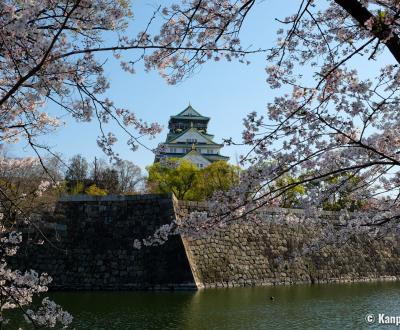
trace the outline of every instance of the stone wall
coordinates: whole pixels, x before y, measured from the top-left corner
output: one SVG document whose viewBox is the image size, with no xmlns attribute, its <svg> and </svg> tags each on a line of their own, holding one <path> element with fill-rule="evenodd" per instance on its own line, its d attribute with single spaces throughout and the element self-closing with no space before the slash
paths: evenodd
<svg viewBox="0 0 400 330">
<path fill-rule="evenodd" d="M 228 227 L 199 238 L 174 236 L 164 245 L 137 250 L 133 248 L 133 239 L 147 237 L 163 224 L 169 223 L 174 219 L 181 220 L 189 212 L 195 210 L 206 210 L 205 204 L 178 201 L 171 195 L 145 195 L 141 196 L 114 196 L 100 197 L 76 196 L 60 200 L 53 215 L 44 231 L 49 241 L 44 244 L 35 244 L 42 237 L 34 237 L 30 234 L 31 243 L 22 249 L 12 263 L 20 268 L 32 268 L 41 272 L 47 272 L 54 277 L 52 289 L 85 290 L 113 290 L 221 287 L 308 283 L 320 283 L 396 279 L 400 278 L 400 240 L 396 236 L 379 239 L 371 239 L 366 236 L 354 237 L 345 244 L 337 246 L 325 246 L 306 257 L 293 258 L 294 252 L 299 251 L 314 239 L 318 239 L 328 229 L 323 224 L 317 225 L 295 221 L 282 223 L 274 216 L 283 210 L 264 210 L 259 224 L 240 219 Z M 326 217 L 334 220 L 336 214 L 331 212 Z M 301 214 L 300 209 L 291 212 Z"/>
<path fill-rule="evenodd" d="M 193 277 L 185 253 L 181 238 L 177 236 L 173 237 L 162 247 L 149 247 L 138 250 L 133 248 L 133 239 L 147 237 L 163 224 L 171 223 L 175 216 L 172 195 L 146 195 L 142 196 L 113 196 L 101 197 L 79 196 L 66 197 L 60 200 L 51 221 L 55 223 L 44 230 L 50 242 L 40 245 L 35 244 L 41 237 L 32 237 L 31 244 L 22 249 L 14 261 L 21 268 L 34 269 L 40 272 L 48 272 L 53 278 L 52 289 L 94 290 L 165 289 L 172 288 L 195 289 Z"/>
<path fill-rule="evenodd" d="M 292 210 L 288 211 L 276 209 L 263 210 L 262 221 L 257 223 L 244 220 L 239 220 L 233 223 L 227 228 L 218 230 L 201 238 L 192 239 L 187 236 L 183 239 L 197 286 L 201 288 L 206 287 L 223 287 L 313 283 L 354 282 L 380 280 L 400 280 L 400 239 L 394 236 L 377 239 L 365 235 L 353 237 L 344 244 L 332 245 L 322 244 L 321 248 L 313 249 L 308 255 L 294 258 L 295 252 L 301 251 L 313 241 L 319 241 L 326 230 L 333 230 L 322 222 L 317 225 L 307 222 L 298 221 L 303 212 L 299 210 Z M 195 210 L 206 210 L 205 205 L 201 203 L 180 201 L 178 213 L 182 218 L 189 212 Z M 294 215 L 291 221 L 283 223 L 279 221 L 277 215 L 282 212 L 289 212 Z M 336 221 L 337 214 L 333 212 L 325 212 L 326 221 Z"/>
</svg>

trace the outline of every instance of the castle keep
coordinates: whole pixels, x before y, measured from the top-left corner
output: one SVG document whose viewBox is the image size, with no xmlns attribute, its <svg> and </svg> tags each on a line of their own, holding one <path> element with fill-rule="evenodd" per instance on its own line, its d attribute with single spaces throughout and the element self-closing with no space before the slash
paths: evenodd
<svg viewBox="0 0 400 330">
<path fill-rule="evenodd" d="M 219 144 L 213 141 L 214 135 L 208 134 L 208 123 L 211 118 L 203 116 L 190 105 L 187 108 L 178 114 L 170 117 L 168 128 L 170 129 L 164 144 L 164 151 L 156 158 L 156 162 L 163 158 L 182 158 L 190 160 L 200 168 L 203 168 L 216 161 L 222 160 L 226 161 L 230 158 L 219 154 L 223 144 Z"/>
</svg>

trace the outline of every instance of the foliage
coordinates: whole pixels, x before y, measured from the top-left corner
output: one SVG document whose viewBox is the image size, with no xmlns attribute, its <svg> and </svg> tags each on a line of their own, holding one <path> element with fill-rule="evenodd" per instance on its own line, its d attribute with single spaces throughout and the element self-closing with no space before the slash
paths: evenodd
<svg viewBox="0 0 400 330">
<path fill-rule="evenodd" d="M 397 0 L 349 0 L 313 1 L 300 1 L 297 11 L 278 21 L 284 26 L 278 32 L 277 44 L 268 48 L 266 73 L 269 87 L 276 89 L 284 87 L 281 95 L 268 104 L 266 114 L 250 113 L 244 120 L 243 142 L 251 147 L 250 153 L 241 159 L 247 168 L 241 175 L 240 183 L 223 193 L 214 193 L 210 206 L 211 218 L 204 214 L 189 215 L 192 220 L 202 220 L 202 228 L 215 226 L 244 215 L 251 217 L 257 209 L 266 205 L 275 205 L 287 190 L 309 183 L 308 193 L 301 198 L 301 207 L 311 211 L 322 207 L 338 189 L 343 189 L 351 201 L 367 201 L 360 212 L 347 213 L 349 230 L 371 230 L 370 234 L 377 236 L 380 230 L 399 230 L 400 208 L 400 131 L 399 127 L 400 27 L 399 4 Z M 239 35 L 248 15 L 258 7 L 256 0 L 205 0 L 181 1 L 156 12 L 143 29 L 136 34 L 127 31 L 128 22 L 133 16 L 130 6 L 125 0 L 30 1 L 9 0 L 0 2 L 0 23 L 2 34 L 0 50 L 0 134 L 2 143 L 13 143 L 21 139 L 37 153 L 51 148 L 38 142 L 38 137 L 50 133 L 62 124 L 58 118 L 70 113 L 77 121 L 99 120 L 100 126 L 98 144 L 109 158 L 116 160 L 118 156 L 112 149 L 117 140 L 115 133 L 105 128 L 111 119 L 129 136 L 128 144 L 134 151 L 141 142 L 128 128 L 133 127 L 139 134 L 152 136 L 161 130 L 159 124 L 146 124 L 127 109 L 121 109 L 105 96 L 109 84 L 103 69 L 103 58 L 95 55 L 112 51 L 115 57 L 120 59 L 124 50 L 134 54 L 120 64 L 125 71 L 134 73 L 134 65 L 142 59 L 147 70 L 155 68 L 172 84 L 194 71 L 208 59 L 218 61 L 222 58 L 247 62 L 245 56 L 255 51 L 241 46 Z M 25 195 L 12 180 L 4 180 L 0 193 L 4 207 L 24 207 L 23 212 L 8 212 L 7 217 L 24 214 L 25 221 L 31 222 L 36 214 L 24 200 Z M 168 170 L 159 169 L 184 198 L 189 198 L 196 170 L 184 164 L 183 178 L 170 177 Z M 160 12 L 163 17 L 159 35 L 150 35 L 150 27 Z M 14 288 L 16 283 L 32 283 L 30 276 L 23 278 L 11 277 L 3 288 Z M 41 195 L 49 184 L 42 180 L 38 185 L 32 185 L 31 196 Z M 24 313 L 39 322 L 58 319 L 41 311 L 37 316 Z M 26 290 L 21 300 L 23 307 L 38 290 Z M 43 104 L 54 106 L 60 113 L 56 116 L 50 116 Z M 375 70 L 357 72 L 360 67 L 372 67 L 375 63 Z M 8 301 L 14 296 L 2 291 L 3 301 Z M 288 175 L 299 179 L 295 181 L 285 180 Z M 347 207 L 348 202 L 332 197 Z M 351 183 L 351 175 L 360 178 Z M 384 61 L 373 62 L 380 56 Z M 166 189 L 162 184 L 155 189 Z"/>
<path fill-rule="evenodd" d="M 240 183 L 211 203 L 209 226 L 219 225 L 244 214 L 256 217 L 257 209 L 269 205 L 276 206 L 291 189 L 304 186 L 307 194 L 301 195 L 299 206 L 318 219 L 316 211 L 324 208 L 354 210 L 358 212 L 346 213 L 347 230 L 367 231 L 375 237 L 379 231 L 400 231 L 400 144 L 399 125 L 400 29 L 399 2 L 394 0 L 377 1 L 336 0 L 332 1 L 300 1 L 295 14 L 279 19 L 283 28 L 278 30 L 278 41 L 267 50 L 267 83 L 270 88 L 282 90 L 280 94 L 268 103 L 266 113 L 251 112 L 244 120 L 243 142 L 252 149 L 241 159 L 247 170 L 242 173 Z M 168 17 L 181 17 L 176 20 L 167 20 L 158 37 L 165 41 L 174 30 L 173 44 L 190 44 L 193 50 L 182 51 L 170 65 L 160 64 L 162 72 L 178 80 L 202 62 L 195 50 L 206 49 L 211 43 L 215 48 L 205 53 L 208 59 L 234 58 L 241 46 L 239 35 L 247 17 L 259 4 L 253 0 L 245 0 L 238 2 L 210 0 L 176 3 L 162 12 Z M 223 51 L 217 47 L 229 43 L 231 49 Z M 155 52 L 165 57 L 168 53 L 167 49 Z M 359 68 L 366 66 L 371 70 L 359 72 Z M 238 143 L 229 139 L 226 143 Z M 379 56 L 383 60 L 375 61 Z M 292 176 L 296 181 L 288 180 Z"/>
<path fill-rule="evenodd" d="M 36 220 L 42 214 L 50 211 L 62 192 L 63 185 L 58 182 L 53 182 L 40 163 L 38 159 L 32 157 L 18 159 L 5 157 L 3 154 L 0 158 L 0 212 L 2 215 L 2 225 L 7 227 L 11 224 L 16 225 L 22 221 L 21 214 L 23 210 L 29 209 L 31 217 Z M 57 177 L 57 173 L 53 171 L 52 178 Z M 51 160 L 42 160 L 47 164 Z"/>
<path fill-rule="evenodd" d="M 130 161 L 123 160 L 114 164 L 109 164 L 103 159 L 98 159 L 97 156 L 91 164 L 83 157 L 81 155 L 77 155 L 71 158 L 67 172 L 65 177 L 67 189 L 67 193 L 74 195 L 87 193 L 88 189 L 93 185 L 107 194 L 130 194 L 137 193 L 141 188 L 140 184 L 143 182 L 143 177 L 141 173 L 141 169 Z"/>
<path fill-rule="evenodd" d="M 156 193 L 165 193 L 172 192 L 178 199 L 185 200 L 183 199 L 190 200 L 194 198 L 198 182 L 197 183 L 199 169 L 193 163 L 188 160 L 177 158 L 171 158 L 162 162 L 158 162 L 148 167 L 147 168 L 149 174 L 148 181 L 149 191 Z"/>
<path fill-rule="evenodd" d="M 306 191 L 305 186 L 297 183 L 301 180 L 287 175 L 281 177 L 276 181 L 275 185 L 275 189 L 281 189 L 287 187 L 282 192 L 280 199 L 279 206 L 286 208 L 297 208 L 301 206 L 301 196 L 306 195 Z"/>
<path fill-rule="evenodd" d="M 85 186 L 83 182 L 75 181 L 77 182 L 70 182 L 69 185 L 70 186 L 67 192 L 72 195 L 78 195 L 84 193 L 85 189 Z"/>
<path fill-rule="evenodd" d="M 206 200 L 211 198 L 215 191 L 226 191 L 234 185 L 239 184 L 240 172 L 240 168 L 237 166 L 231 165 L 224 161 L 217 161 L 202 169 L 198 172 L 197 187 L 195 197 L 196 200 Z"/>
<path fill-rule="evenodd" d="M 311 190 L 318 190 L 318 196 L 327 196 L 322 202 L 322 210 L 334 211 L 347 210 L 351 211 L 360 210 L 365 205 L 366 201 L 354 200 L 352 197 L 352 192 L 357 186 L 361 182 L 361 178 L 355 175 L 344 173 L 346 174 L 335 175 L 319 181 L 317 182 L 313 181 L 300 184 L 304 177 L 311 174 L 301 175 L 296 178 L 288 175 L 280 177 L 273 188 L 282 192 L 279 199 L 279 206 L 286 208 L 298 208 L 302 206 L 302 200 Z M 333 191 L 330 190 L 334 187 Z"/>
<path fill-rule="evenodd" d="M 358 200 L 353 198 L 352 191 L 357 188 L 358 184 L 363 180 L 358 176 L 352 175 L 349 173 L 339 174 L 341 175 L 332 176 L 326 180 L 330 187 L 335 186 L 336 190 L 329 194 L 327 199 L 323 203 L 323 209 L 333 211 L 348 210 L 352 212 L 357 210 L 361 210 L 365 206 L 368 201 L 367 199 L 363 200 Z"/>
<path fill-rule="evenodd" d="M 239 182 L 239 167 L 230 165 L 223 161 L 216 162 L 203 169 L 198 169 L 197 166 L 188 160 L 180 158 L 171 158 L 154 164 L 147 168 L 149 173 L 148 182 L 149 191 L 156 193 L 162 193 L 173 192 L 178 199 L 187 200 L 202 201 L 211 198 L 214 192 L 221 190 L 226 190 Z"/>
<path fill-rule="evenodd" d="M 92 196 L 106 196 L 108 194 L 107 190 L 103 189 L 100 188 L 95 185 L 97 184 L 92 184 L 92 185 L 88 187 L 85 191 L 86 194 Z"/>
</svg>

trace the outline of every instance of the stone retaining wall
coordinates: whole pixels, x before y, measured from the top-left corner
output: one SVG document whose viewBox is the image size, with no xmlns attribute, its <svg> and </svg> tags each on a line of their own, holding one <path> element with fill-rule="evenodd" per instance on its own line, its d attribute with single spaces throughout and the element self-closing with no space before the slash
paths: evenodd
<svg viewBox="0 0 400 330">
<path fill-rule="evenodd" d="M 52 289 L 85 290 L 119 290 L 142 289 L 196 289 L 180 236 L 173 237 L 162 247 L 148 247 L 138 250 L 133 248 L 133 242 L 135 238 L 147 237 L 163 224 L 169 223 L 175 218 L 172 196 L 168 195 L 120 196 L 97 197 L 83 196 L 65 197 L 59 201 L 52 221 L 58 225 L 45 229 L 46 235 L 51 242 L 40 245 L 34 244 L 40 237 L 31 238 L 32 243 L 22 249 L 13 261 L 19 268 L 34 269 L 40 272 L 48 272 L 53 278 Z"/>
<path fill-rule="evenodd" d="M 313 283 L 352 282 L 400 279 L 400 239 L 394 236 L 378 239 L 363 235 L 353 237 L 344 244 L 332 245 L 322 244 L 320 248 L 313 248 L 310 253 L 299 257 L 292 257 L 299 251 L 303 251 L 313 241 L 318 241 L 326 231 L 333 229 L 321 223 L 317 225 L 306 222 L 298 221 L 293 216 L 291 221 L 283 223 L 275 216 L 282 211 L 300 216 L 304 214 L 302 210 L 291 210 L 271 209 L 263 211 L 262 221 L 254 222 L 243 220 L 236 221 L 227 228 L 218 230 L 201 238 L 192 239 L 188 237 L 183 238 L 195 280 L 198 287 L 223 287 Z M 179 216 L 184 217 L 188 212 L 196 210 L 206 210 L 205 205 L 201 203 L 179 201 Z M 333 212 L 323 212 L 328 221 L 333 221 L 332 216 L 338 215 Z"/>
<path fill-rule="evenodd" d="M 293 258 L 293 254 L 331 229 L 321 225 L 293 221 L 286 223 L 275 220 L 275 214 L 283 211 L 278 209 L 265 210 L 259 223 L 239 220 L 228 227 L 199 238 L 173 236 L 165 245 L 154 247 L 145 247 L 140 250 L 133 249 L 133 240 L 151 235 L 160 226 L 176 219 L 180 220 L 189 212 L 195 210 L 206 210 L 205 204 L 178 201 L 171 195 L 146 195 L 142 196 L 111 196 L 94 198 L 86 196 L 65 198 L 59 202 L 52 220 L 55 224 L 46 229 L 47 236 L 57 248 L 53 248 L 47 243 L 43 245 L 30 244 L 13 262 L 19 267 L 31 268 L 50 273 L 54 277 L 53 288 L 73 290 L 113 290 L 224 287 L 308 283 L 319 283 L 397 279 L 400 277 L 400 241 L 398 237 L 388 237 L 381 239 L 372 239 L 365 235 L 356 237 L 339 246 L 323 246 L 306 257 Z M 331 219 L 336 213 L 328 212 L 327 217 Z M 300 215 L 302 210 L 291 210 Z"/>
</svg>

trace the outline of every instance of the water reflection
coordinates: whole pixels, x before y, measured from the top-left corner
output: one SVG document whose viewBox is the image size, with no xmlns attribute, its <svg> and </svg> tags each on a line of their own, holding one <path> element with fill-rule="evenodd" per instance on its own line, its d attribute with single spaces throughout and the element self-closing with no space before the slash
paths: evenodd
<svg viewBox="0 0 400 330">
<path fill-rule="evenodd" d="M 75 319 L 73 329 L 97 329 L 101 330 L 126 329 L 288 329 L 350 329 L 375 328 L 366 324 L 364 318 L 367 313 L 385 313 L 389 315 L 400 315 L 400 283 L 373 283 L 371 284 L 359 284 L 306 286 L 220 289 L 211 289 L 194 292 L 105 292 L 75 293 L 53 293 L 52 298 L 73 314 Z M 14 322 L 9 329 L 15 329 L 18 323 Z"/>
</svg>

